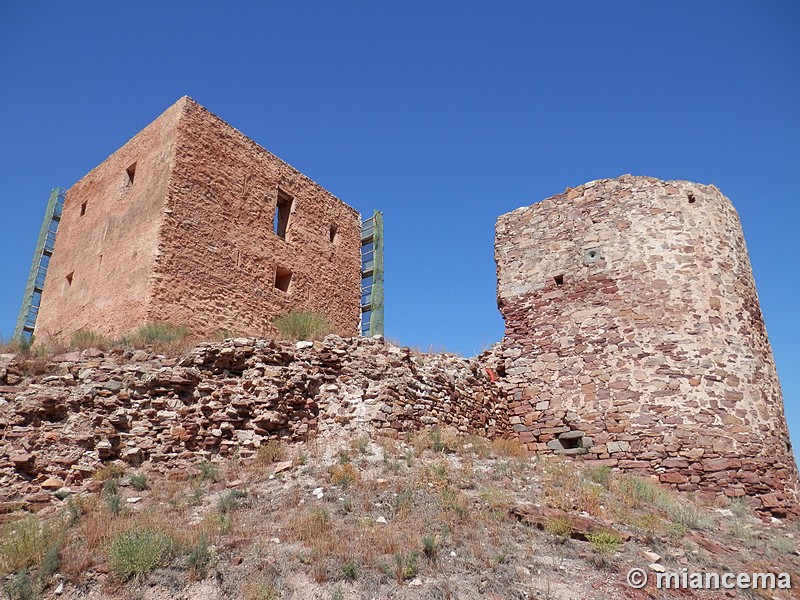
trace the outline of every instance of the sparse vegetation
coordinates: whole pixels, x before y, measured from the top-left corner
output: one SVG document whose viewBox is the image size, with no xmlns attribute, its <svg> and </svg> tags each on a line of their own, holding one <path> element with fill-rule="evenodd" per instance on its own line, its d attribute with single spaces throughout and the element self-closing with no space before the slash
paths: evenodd
<svg viewBox="0 0 800 600">
<path fill-rule="evenodd" d="M 273 323 L 279 334 L 288 339 L 293 340 L 315 340 L 324 338 L 331 331 L 330 326 L 325 318 L 319 314 L 307 312 L 292 312 L 276 318 Z"/>
<path fill-rule="evenodd" d="M 25 571 L 40 564 L 50 542 L 50 533 L 48 527 L 33 516 L 29 516 L 23 519 L 4 525 L 0 531 L 0 575 L 6 575 L 11 573 Z"/>
<path fill-rule="evenodd" d="M 219 481 L 219 472 L 215 464 L 209 461 L 202 461 L 196 465 L 199 472 L 199 479 L 202 481 L 208 481 L 215 482 Z"/>
<path fill-rule="evenodd" d="M 329 477 L 332 484 L 345 488 L 358 480 L 359 476 L 358 472 L 350 462 L 345 464 L 339 464 L 331 466 L 329 470 Z"/>
<path fill-rule="evenodd" d="M 148 322 L 139 327 L 133 337 L 133 343 L 138 346 L 157 345 L 169 344 L 182 341 L 189 337 L 190 333 L 189 329 L 185 326 L 162 322 Z"/>
<path fill-rule="evenodd" d="M 618 551 L 621 544 L 621 540 L 618 535 L 612 532 L 604 531 L 599 531 L 601 532 L 587 534 L 587 538 L 591 545 L 594 552 L 601 555 L 610 555 L 615 553 Z"/>
<path fill-rule="evenodd" d="M 544 531 L 549 534 L 562 541 L 569 539 L 573 531 L 572 526 L 569 520 L 565 518 L 551 518 L 546 521 L 544 525 Z"/>
<path fill-rule="evenodd" d="M 146 474 L 142 473 L 131 474 L 130 479 L 131 486 L 134 490 L 141 491 L 146 490 L 148 486 L 148 479 Z"/>
<path fill-rule="evenodd" d="M 391 586 L 414 584 L 408 591 L 425 597 L 446 589 L 457 595 L 462 586 L 478 586 L 474 573 L 491 573 L 487 594 L 524 585 L 539 597 L 547 597 L 547 582 L 519 575 L 536 564 L 596 582 L 609 579 L 594 568 L 640 559 L 643 547 L 667 557 L 674 547 L 690 564 L 712 570 L 742 569 L 753 561 L 797 563 L 794 534 L 789 528 L 777 531 L 749 516 L 720 518 L 720 527 L 692 535 L 690 527 L 705 527 L 714 522 L 710 513 L 690 495 L 672 492 L 651 481 L 557 458 L 518 459 L 498 454 L 487 439 L 446 436 L 444 427 L 437 436 L 424 431 L 424 448 L 416 446 L 417 438 L 383 439 L 363 435 L 344 442 L 317 441 L 301 447 L 310 456 L 303 467 L 297 459 L 283 477 L 272 477 L 268 465 L 300 452 L 277 440 L 264 444 L 253 460 L 235 456 L 196 463 L 196 476 L 178 479 L 125 471 L 115 462 L 94 473 L 104 487 L 91 497 L 70 496 L 60 514 L 46 524 L 32 516 L 1 527 L 0 551 L 5 597 L 41 599 L 56 572 L 77 585 L 88 585 L 105 563 L 123 595 L 131 596 L 138 585 L 124 582 L 148 576 L 148 585 L 158 586 L 165 576 L 183 571 L 183 581 L 207 579 L 203 586 L 225 581 L 224 596 L 259 600 L 286 597 L 300 579 L 319 597 L 382 597 Z M 696 543 L 698 536 L 744 549 L 735 566 Z M 526 527 L 516 511 L 520 505 L 545 509 L 555 516 Z M 8 532 L 14 531 L 15 546 L 34 549 L 10 554 L 31 557 L 7 566 Z M 142 500 L 128 506 L 122 495 L 129 481 Z M 581 523 L 593 515 L 600 529 L 588 534 Z M 115 496 L 121 504 L 116 516 L 108 503 Z M 383 456 L 369 453 L 380 445 Z M 631 542 L 621 542 L 626 534 L 634 535 Z M 602 588 L 609 598 L 614 590 Z"/>
<path fill-rule="evenodd" d="M 124 581 L 133 577 L 138 577 L 153 570 L 167 560 L 173 545 L 172 540 L 165 534 L 150 528 L 124 531 L 112 539 L 109 551 L 109 565 L 114 575 L 119 579 Z"/>
<path fill-rule="evenodd" d="M 111 343 L 103 336 L 93 331 L 86 329 L 80 329 L 72 334 L 70 338 L 69 346 L 74 349 L 82 350 L 90 348 L 107 349 Z"/>
<path fill-rule="evenodd" d="M 418 553 L 415 551 L 402 551 L 394 554 L 394 575 L 397 583 L 401 583 L 416 576 L 419 572 L 418 565 Z"/>
<path fill-rule="evenodd" d="M 266 464 L 270 464 L 282 461 L 286 459 L 287 454 L 285 445 L 279 440 L 270 440 L 266 443 L 261 445 L 256 452 L 256 459 L 259 463 Z"/>
</svg>

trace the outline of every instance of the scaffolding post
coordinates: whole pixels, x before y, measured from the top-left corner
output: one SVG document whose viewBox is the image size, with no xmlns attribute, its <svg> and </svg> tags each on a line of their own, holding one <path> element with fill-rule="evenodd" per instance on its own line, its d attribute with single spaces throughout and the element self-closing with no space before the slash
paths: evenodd
<svg viewBox="0 0 800 600">
<path fill-rule="evenodd" d="M 48 268 L 53 252 L 57 230 L 60 222 L 66 190 L 58 187 L 52 190 L 47 206 L 34 253 L 29 276 L 26 286 L 20 311 L 14 333 L 14 339 L 24 342 L 30 342 L 35 328 L 36 321 L 41 303 L 41 297 Z"/>
<path fill-rule="evenodd" d="M 383 252 L 384 246 L 383 217 L 382 213 L 376 210 L 371 217 L 362 222 L 361 247 L 362 268 L 361 303 L 361 336 L 366 336 L 384 335 L 384 267 Z"/>
</svg>

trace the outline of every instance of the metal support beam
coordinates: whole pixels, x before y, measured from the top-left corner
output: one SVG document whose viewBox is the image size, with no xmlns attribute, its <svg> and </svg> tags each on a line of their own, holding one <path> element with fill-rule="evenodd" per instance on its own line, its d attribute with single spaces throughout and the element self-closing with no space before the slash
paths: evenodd
<svg viewBox="0 0 800 600">
<path fill-rule="evenodd" d="M 33 257 L 32 264 L 14 334 L 14 338 L 21 341 L 30 341 L 33 334 L 39 309 L 47 271 L 53 252 L 57 230 L 60 222 L 66 190 L 58 187 L 52 190 L 46 209 Z"/>
</svg>

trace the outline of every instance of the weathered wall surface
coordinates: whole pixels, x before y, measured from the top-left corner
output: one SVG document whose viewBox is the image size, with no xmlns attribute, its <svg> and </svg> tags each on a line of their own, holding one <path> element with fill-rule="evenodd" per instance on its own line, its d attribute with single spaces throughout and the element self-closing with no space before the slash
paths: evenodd
<svg viewBox="0 0 800 600">
<path fill-rule="evenodd" d="M 662 482 L 684 489 L 757 496 L 765 507 L 779 512 L 797 501 L 797 471 L 790 449 L 781 393 L 738 217 L 730 202 L 713 186 L 624 175 L 618 179 L 592 182 L 500 217 L 496 229 L 496 257 L 498 268 L 498 303 L 507 325 L 502 347 L 503 384 L 514 430 L 532 450 L 580 454 L 626 470 L 658 474 Z"/>
<path fill-rule="evenodd" d="M 356 336 L 360 319 L 360 217 L 355 210 L 197 104 L 188 100 L 178 128 L 177 156 L 170 187 L 167 215 L 160 237 L 160 251 L 149 319 L 186 324 L 196 333 L 209 334 L 220 328 L 240 334 L 269 336 L 275 333 L 271 320 L 293 309 L 324 314 L 336 333 Z M 279 190 L 293 198 L 285 240 L 274 233 L 274 220 Z M 288 292 L 275 288 L 275 275 L 277 266 L 292 272 Z M 335 227 L 335 237 L 331 242 L 331 227 Z"/>
<path fill-rule="evenodd" d="M 305 440 L 320 434 L 377 430 L 390 434 L 441 424 L 489 436 L 509 432 L 508 419 L 497 388 L 477 361 L 444 354 L 425 355 L 369 338 L 344 339 L 331 336 L 313 344 L 241 339 L 199 346 L 180 361 L 156 357 L 143 351 L 105 354 L 94 350 L 57 356 L 55 372 L 35 383 L 23 382 L 13 361 L 0 355 L 0 510 L 3 502 L 47 503 L 62 485 L 79 492 L 95 469 L 117 457 L 137 466 L 144 462 L 152 469 L 175 469 L 216 454 L 250 456 L 267 439 Z"/>
<path fill-rule="evenodd" d="M 324 314 L 336 334 L 357 335 L 360 319 L 360 217 L 355 210 L 185 96 L 68 191 L 36 329 L 40 340 L 50 335 L 64 339 L 83 328 L 112 337 L 126 335 L 146 321 L 165 321 L 188 326 L 197 335 L 209 335 L 223 329 L 238 334 L 273 336 L 273 318 L 291 311 L 310 311 Z M 293 197 L 286 238 L 277 236 L 273 227 L 279 191 Z M 277 267 L 292 272 L 291 282 L 285 291 L 275 287 Z M 135 172 L 132 184 L 126 171 L 135 163 Z"/>
<path fill-rule="evenodd" d="M 74 331 L 84 328 L 106 335 L 122 335 L 146 320 L 151 274 L 154 266 L 176 141 L 176 125 L 183 112 L 183 99 L 170 108 L 122 147 L 68 190 L 52 259 L 50 263 L 35 331 L 36 338 L 46 341 L 49 336 L 68 338 Z M 132 185 L 126 171 L 135 162 L 136 166 Z"/>
</svg>

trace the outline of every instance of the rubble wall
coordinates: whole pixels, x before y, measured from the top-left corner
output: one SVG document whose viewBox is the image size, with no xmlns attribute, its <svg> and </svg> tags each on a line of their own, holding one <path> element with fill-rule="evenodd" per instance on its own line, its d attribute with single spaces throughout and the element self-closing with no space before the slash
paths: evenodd
<svg viewBox="0 0 800 600">
<path fill-rule="evenodd" d="M 273 318 L 291 311 L 307 311 L 324 315 L 337 335 L 357 335 L 360 321 L 361 241 L 360 218 L 355 210 L 188 98 L 178 128 L 177 154 L 170 185 L 167 213 L 161 232 L 153 298 L 149 313 L 149 319 L 185 324 L 194 332 L 205 336 L 222 329 L 241 335 L 269 337 L 275 334 Z M 274 222 L 279 192 L 293 198 L 285 239 L 274 233 Z M 276 271 L 279 267 L 292 273 L 288 291 L 276 288 Z"/>
<path fill-rule="evenodd" d="M 75 492 L 90 484 L 91 473 L 110 460 L 120 459 L 135 467 L 165 471 L 217 456 L 249 457 L 267 440 L 304 441 L 319 435 L 343 433 L 355 436 L 375 429 L 391 436 L 432 426 L 446 426 L 491 437 L 511 432 L 496 384 L 478 361 L 445 354 L 427 355 L 371 338 L 342 338 L 330 336 L 318 343 L 241 339 L 202 345 L 179 360 L 155 356 L 144 351 L 104 353 L 94 350 L 57 356 L 52 373 L 32 383 L 22 378 L 13 356 L 0 356 L 0 510 L 5 503 L 45 504 L 64 486 Z"/>
<path fill-rule="evenodd" d="M 797 474 L 783 411 L 781 392 L 738 217 L 731 203 L 713 186 L 624 175 L 619 179 L 595 181 L 505 215 L 497 221 L 495 250 L 498 273 L 498 304 L 507 325 L 501 349 L 502 384 L 515 434 L 534 451 L 579 454 L 625 470 L 655 475 L 678 489 L 758 497 L 764 506 L 778 514 L 797 503 Z"/>
</svg>

